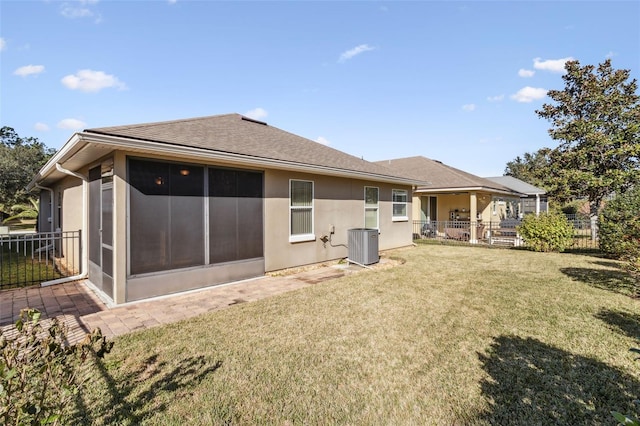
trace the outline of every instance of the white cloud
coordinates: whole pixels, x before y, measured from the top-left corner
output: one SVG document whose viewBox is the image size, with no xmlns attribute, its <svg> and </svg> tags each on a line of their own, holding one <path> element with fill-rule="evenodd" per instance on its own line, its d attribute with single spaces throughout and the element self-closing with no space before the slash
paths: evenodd
<svg viewBox="0 0 640 426">
<path fill-rule="evenodd" d="M 491 96 L 487 97 L 487 100 L 490 102 L 499 102 L 503 100 L 504 98 L 504 94 L 499 94 L 501 95 Z"/>
<path fill-rule="evenodd" d="M 61 81 L 63 85 L 72 90 L 78 90 L 89 93 L 90 92 L 97 92 L 106 88 L 116 88 L 119 90 L 124 90 L 128 87 L 116 77 L 105 73 L 101 71 L 95 71 L 86 69 L 78 71 L 75 75 L 66 75 Z"/>
<path fill-rule="evenodd" d="M 26 65 L 15 70 L 13 74 L 16 75 L 23 77 L 26 77 L 30 75 L 36 75 L 41 73 L 44 72 L 45 68 L 43 65 Z"/>
<path fill-rule="evenodd" d="M 0 51 L 4 51 L 6 48 L 6 43 L 5 39 L 0 37 Z"/>
<path fill-rule="evenodd" d="M 344 62 L 358 55 L 367 51 L 371 51 L 376 49 L 375 48 L 370 46 L 367 44 L 361 44 L 351 49 L 346 51 L 341 54 L 339 59 L 338 62 Z"/>
<path fill-rule="evenodd" d="M 541 99 L 545 97 L 547 93 L 547 90 L 543 88 L 535 88 L 527 86 L 518 91 L 517 93 L 511 96 L 511 98 L 518 102 L 525 103 L 529 103 L 535 100 Z"/>
<path fill-rule="evenodd" d="M 610 59 L 614 57 L 615 56 L 617 56 L 617 53 L 613 51 L 609 51 L 605 56 L 605 58 Z"/>
<path fill-rule="evenodd" d="M 526 78 L 533 77 L 535 73 L 536 72 L 532 70 L 520 69 L 518 72 L 518 76 Z"/>
<path fill-rule="evenodd" d="M 38 122 L 34 125 L 34 129 L 37 131 L 39 131 L 44 132 L 49 131 L 49 127 L 47 124 Z"/>
<path fill-rule="evenodd" d="M 80 120 L 71 118 L 61 120 L 62 121 L 58 122 L 57 127 L 61 129 L 74 130 L 78 130 L 83 128 L 86 127 L 86 123 Z"/>
<path fill-rule="evenodd" d="M 330 141 L 329 141 L 325 138 L 321 136 L 319 136 L 316 140 L 316 142 L 326 146 L 328 146 L 330 145 Z"/>
<path fill-rule="evenodd" d="M 466 104 L 462 106 L 462 109 L 466 111 L 474 111 L 476 109 L 476 105 L 474 104 Z"/>
<path fill-rule="evenodd" d="M 252 110 L 248 111 L 244 114 L 245 116 L 253 119 L 260 120 L 265 118 L 268 116 L 268 112 L 262 108 L 259 108 L 259 107 Z"/>
<path fill-rule="evenodd" d="M 90 7 L 98 3 L 98 0 L 79 0 L 77 1 L 65 2 L 61 4 L 60 8 L 60 12 L 62 16 L 69 19 L 88 18 L 95 18 L 95 22 L 97 23 L 101 22 L 102 19 L 100 14 L 96 12 Z"/>
<path fill-rule="evenodd" d="M 562 73 L 565 71 L 564 67 L 566 62 L 574 60 L 574 57 L 565 57 L 567 58 L 545 60 L 541 60 L 541 58 L 534 58 L 534 68 L 536 69 L 558 73 Z"/>
<path fill-rule="evenodd" d="M 88 17 L 94 16 L 94 13 L 89 9 L 85 7 L 79 7 L 66 3 L 61 6 L 61 15 L 67 18 L 72 19 Z"/>
</svg>

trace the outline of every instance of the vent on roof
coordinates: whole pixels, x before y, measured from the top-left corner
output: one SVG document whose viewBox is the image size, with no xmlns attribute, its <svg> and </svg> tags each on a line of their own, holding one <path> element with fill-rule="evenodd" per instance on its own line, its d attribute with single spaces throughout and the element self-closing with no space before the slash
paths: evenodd
<svg viewBox="0 0 640 426">
<path fill-rule="evenodd" d="M 248 117 L 242 116 L 242 120 L 243 120 L 259 124 L 267 126 L 266 125 L 268 124 L 265 122 L 254 119 Z"/>
</svg>

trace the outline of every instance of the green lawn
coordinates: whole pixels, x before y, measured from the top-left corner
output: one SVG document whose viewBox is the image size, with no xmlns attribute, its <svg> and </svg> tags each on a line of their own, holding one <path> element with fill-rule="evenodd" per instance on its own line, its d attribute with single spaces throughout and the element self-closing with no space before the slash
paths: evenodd
<svg viewBox="0 0 640 426">
<path fill-rule="evenodd" d="M 0 289 L 5 289 L 21 287 L 40 284 L 40 282 L 59 278 L 62 276 L 54 267 L 52 259 L 48 258 L 45 253 L 32 255 L 32 242 L 25 243 L 21 242 L 20 249 L 16 250 L 13 242 L 11 248 L 5 241 L 0 249 Z M 27 246 L 25 251 L 24 244 Z"/>
<path fill-rule="evenodd" d="M 492 250 L 475 247 L 428 245 L 392 252 L 407 262 L 390 270 L 367 271 L 254 303 L 238 305 L 191 320 L 118 338 L 88 389 L 81 393 L 77 403 L 85 417 L 74 419 L 74 423 L 95 424 L 521 424 L 615 424 L 609 410 L 630 412 L 634 398 L 640 397 L 640 365 L 628 348 L 640 345 L 640 301 L 630 298 L 633 283 L 616 262 L 588 255 L 536 253 L 518 250 Z"/>
</svg>

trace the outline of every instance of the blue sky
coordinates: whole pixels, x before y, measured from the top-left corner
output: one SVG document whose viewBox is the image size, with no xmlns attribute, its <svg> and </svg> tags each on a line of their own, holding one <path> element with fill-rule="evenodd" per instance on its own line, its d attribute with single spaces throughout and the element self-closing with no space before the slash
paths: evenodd
<svg viewBox="0 0 640 426">
<path fill-rule="evenodd" d="M 594 66 L 610 57 L 614 68 L 630 69 L 633 79 L 640 75 L 640 1 L 611 2 L 577 1 L 462 2 L 306 1 L 258 2 L 178 1 L 0 1 L 0 125 L 13 127 L 21 136 L 36 136 L 49 147 L 60 148 L 76 131 L 89 128 L 214 115 L 235 112 L 254 117 L 282 129 L 371 161 L 422 155 L 481 176 L 502 175 L 507 162 L 524 153 L 557 145 L 548 136 L 549 123 L 534 114 L 547 99 L 546 90 L 563 88 L 562 65 L 569 57 Z"/>
</svg>

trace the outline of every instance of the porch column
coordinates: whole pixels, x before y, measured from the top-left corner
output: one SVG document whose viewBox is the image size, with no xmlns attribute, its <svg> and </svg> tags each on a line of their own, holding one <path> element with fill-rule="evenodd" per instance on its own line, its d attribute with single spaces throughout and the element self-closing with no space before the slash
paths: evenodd
<svg viewBox="0 0 640 426">
<path fill-rule="evenodd" d="M 469 219 L 470 225 L 470 243 L 478 243 L 477 232 L 477 196 L 476 192 L 470 192 L 470 215 Z"/>
<path fill-rule="evenodd" d="M 127 241 L 128 237 L 127 230 L 127 207 L 126 158 L 125 153 L 117 152 L 114 155 L 113 194 L 113 224 L 114 228 L 113 235 L 113 301 L 117 304 L 121 304 L 126 302 L 126 291 Z"/>
<path fill-rule="evenodd" d="M 536 194 L 536 216 L 539 216 L 540 212 L 540 195 L 538 194 Z"/>
</svg>

